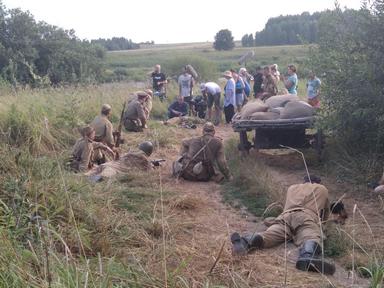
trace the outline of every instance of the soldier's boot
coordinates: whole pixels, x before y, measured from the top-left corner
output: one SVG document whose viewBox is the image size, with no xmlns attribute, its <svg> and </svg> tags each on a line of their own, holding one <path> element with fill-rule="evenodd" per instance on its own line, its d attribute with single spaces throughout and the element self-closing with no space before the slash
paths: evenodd
<svg viewBox="0 0 384 288">
<path fill-rule="evenodd" d="M 261 235 L 257 234 L 251 236 L 243 237 L 242 237 L 236 232 L 231 235 L 232 249 L 232 251 L 234 255 L 243 256 L 247 254 L 250 250 L 254 249 L 258 249 L 262 248 L 263 243 L 263 239 Z"/>
<path fill-rule="evenodd" d="M 296 268 L 300 270 L 305 271 L 319 272 L 319 273 L 331 275 L 335 273 L 335 265 L 331 262 L 327 261 L 326 259 L 322 259 L 321 254 L 321 248 L 319 244 L 315 241 L 311 240 L 306 240 L 299 251 L 299 255 L 298 259 L 296 263 Z"/>
</svg>

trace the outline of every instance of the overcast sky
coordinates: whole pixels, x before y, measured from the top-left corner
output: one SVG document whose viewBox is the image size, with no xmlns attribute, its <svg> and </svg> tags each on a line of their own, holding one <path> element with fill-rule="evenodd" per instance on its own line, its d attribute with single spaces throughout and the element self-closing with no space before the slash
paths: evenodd
<svg viewBox="0 0 384 288">
<path fill-rule="evenodd" d="M 191 1 L 173 0 L 42 0 L 0 0 L 8 8 L 19 8 L 30 11 L 36 19 L 67 29 L 74 29 L 77 36 L 83 39 L 108 38 L 115 36 L 128 38 L 136 42 L 148 41 L 153 40 L 157 43 L 173 43 L 213 41 L 216 33 L 222 29 L 229 29 L 237 41 L 246 33 L 254 33 L 263 29 L 268 19 L 274 16 L 299 14 L 305 11 L 312 13 L 334 8 L 334 0 L 242 0 L 238 1 L 196 0 Z M 340 6 L 357 9 L 360 7 L 360 0 L 339 0 Z"/>
</svg>

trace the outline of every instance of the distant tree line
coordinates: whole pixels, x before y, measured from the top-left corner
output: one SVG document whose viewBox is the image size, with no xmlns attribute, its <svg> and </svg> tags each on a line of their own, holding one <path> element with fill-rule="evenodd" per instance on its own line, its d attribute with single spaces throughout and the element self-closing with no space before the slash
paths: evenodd
<svg viewBox="0 0 384 288">
<path fill-rule="evenodd" d="M 281 16 L 269 19 L 262 31 L 255 33 L 255 37 L 251 34 L 245 34 L 242 38 L 242 47 L 261 46 L 284 45 L 292 45 L 306 43 L 318 43 L 318 23 L 320 18 L 325 12 L 317 12 L 312 14 L 305 12 L 300 15 Z"/>
<path fill-rule="evenodd" d="M 255 43 L 254 39 L 253 34 L 246 34 L 242 37 L 241 42 L 243 47 L 251 47 L 255 46 Z"/>
<path fill-rule="evenodd" d="M 102 62 L 105 55 L 105 49 L 98 45 L 93 44 L 87 41 L 82 41 L 77 38 L 73 30 L 64 30 L 55 26 L 50 25 L 44 22 L 36 22 L 34 18 L 29 12 L 25 12 L 19 9 L 7 10 L 0 0 L 0 80 L 8 82 L 14 85 L 20 84 L 24 85 L 28 84 L 34 86 L 67 83 L 89 82 L 98 81 L 102 73 Z"/>
<path fill-rule="evenodd" d="M 114 37 L 110 39 L 104 39 L 100 38 L 95 40 L 91 40 L 91 43 L 96 44 L 98 44 L 105 48 L 106 50 L 111 51 L 124 50 L 139 49 L 140 47 L 139 43 L 134 43 L 131 39 L 127 39 L 123 37 Z M 152 42 L 148 42 L 149 45 Z"/>
</svg>

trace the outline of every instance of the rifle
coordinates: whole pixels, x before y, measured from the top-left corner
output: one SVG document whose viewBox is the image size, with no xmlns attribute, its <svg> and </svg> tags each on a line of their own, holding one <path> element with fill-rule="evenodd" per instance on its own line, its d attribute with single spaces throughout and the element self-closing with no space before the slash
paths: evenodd
<svg viewBox="0 0 384 288">
<path fill-rule="evenodd" d="M 120 118 L 119 124 L 117 129 L 114 133 L 115 147 L 119 147 L 122 141 L 121 140 L 121 132 L 122 128 L 123 120 L 125 109 L 125 103 L 124 101 L 123 107 Z"/>
<path fill-rule="evenodd" d="M 154 159 L 156 160 L 151 160 L 151 162 L 153 165 L 153 166 L 157 167 L 161 166 L 161 163 L 167 161 L 164 159 Z"/>
</svg>

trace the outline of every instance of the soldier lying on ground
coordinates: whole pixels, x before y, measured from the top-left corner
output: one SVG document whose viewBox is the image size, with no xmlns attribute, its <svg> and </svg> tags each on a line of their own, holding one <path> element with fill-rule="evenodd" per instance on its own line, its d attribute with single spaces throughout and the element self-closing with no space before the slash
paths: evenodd
<svg viewBox="0 0 384 288">
<path fill-rule="evenodd" d="M 70 168 L 77 172 L 85 172 L 92 168 L 94 164 L 98 163 L 101 160 L 97 157 L 101 156 L 98 153 L 94 153 L 96 149 L 101 149 L 110 153 L 114 156 L 114 152 L 107 146 L 102 143 L 92 141 L 95 136 L 95 132 L 94 128 L 90 126 L 85 126 L 81 131 L 82 138 L 78 139 L 75 144 L 72 151 L 72 157 L 70 161 Z"/>
<path fill-rule="evenodd" d="M 266 231 L 259 233 L 255 233 L 251 236 L 240 237 L 239 233 L 233 233 L 231 236 L 232 247 L 234 255 L 246 255 L 250 250 L 255 249 L 268 248 L 276 246 L 287 241 L 292 240 L 296 246 L 300 246 L 299 257 L 296 263 L 296 268 L 300 270 L 320 272 L 326 274 L 332 274 L 336 271 L 334 264 L 322 258 L 321 257 L 322 229 L 321 222 L 327 220 L 329 215 L 329 210 L 328 191 L 326 187 L 320 184 L 321 178 L 314 176 L 305 176 L 305 184 L 298 184 L 290 186 L 287 191 L 286 201 L 283 213 L 273 221 Z M 342 217 L 346 217 L 344 206 L 341 202 L 331 205 L 331 212 Z"/>
<path fill-rule="evenodd" d="M 112 177 L 118 174 L 128 173 L 133 170 L 147 171 L 151 169 L 155 166 L 159 166 L 158 163 L 164 160 L 148 160 L 153 151 L 153 145 L 150 141 L 145 141 L 138 146 L 138 150 L 134 151 L 129 151 L 128 153 L 124 154 L 117 160 L 108 162 L 98 166 L 89 171 L 86 175 L 90 176 L 105 177 Z"/>
<path fill-rule="evenodd" d="M 106 145 L 110 148 L 116 153 L 117 152 L 115 146 L 113 134 L 113 126 L 109 119 L 111 112 L 111 106 L 108 104 L 103 104 L 101 110 L 101 114 L 95 117 L 95 118 L 90 125 L 95 129 L 95 135 L 94 142 L 100 142 Z M 106 156 L 99 148 L 97 152 L 96 150 L 93 152 L 101 154 L 97 157 L 102 160 L 97 164 L 100 164 L 107 162 Z M 108 159 L 111 160 L 113 159 Z"/>
<path fill-rule="evenodd" d="M 216 181 L 220 182 L 223 178 L 223 176 L 227 179 L 232 179 L 226 161 L 224 153 L 224 147 L 221 139 L 215 137 L 215 127 L 212 123 L 208 122 L 203 125 L 203 136 L 191 138 L 183 141 L 180 154 L 181 156 L 173 165 L 173 173 L 175 176 L 179 176 L 187 180 L 194 181 L 208 181 L 212 178 Z M 217 172 L 214 167 L 215 161 L 223 174 Z"/>
<path fill-rule="evenodd" d="M 146 129 L 146 125 L 147 117 L 144 108 L 144 104 L 148 97 L 147 93 L 143 91 L 139 91 L 138 93 L 137 91 L 137 100 L 133 100 L 127 104 L 127 106 L 124 113 L 124 126 L 127 131 L 136 132 L 142 132 L 145 127 Z"/>
</svg>

